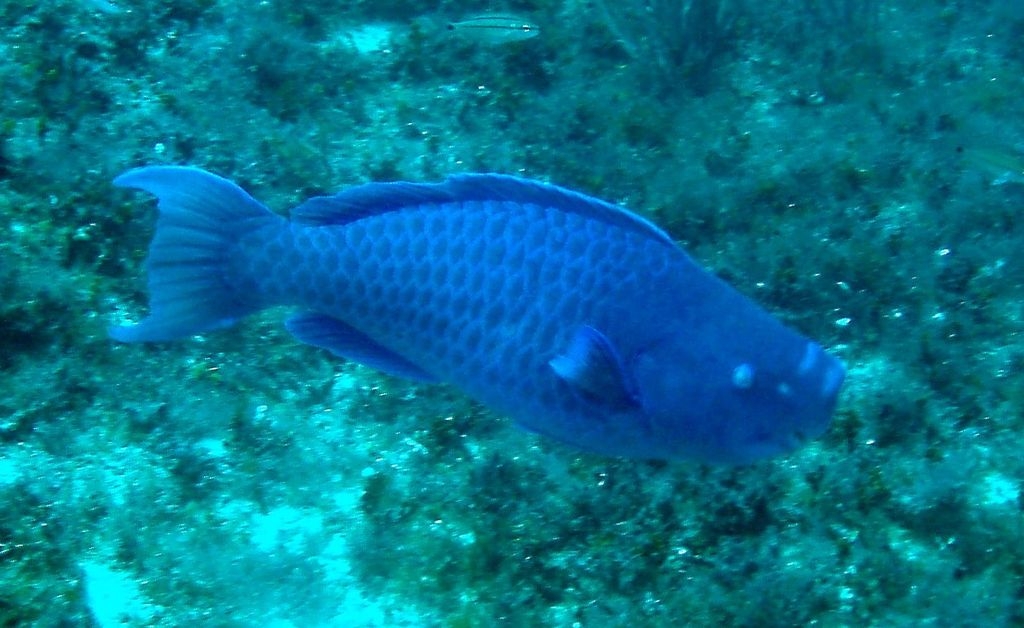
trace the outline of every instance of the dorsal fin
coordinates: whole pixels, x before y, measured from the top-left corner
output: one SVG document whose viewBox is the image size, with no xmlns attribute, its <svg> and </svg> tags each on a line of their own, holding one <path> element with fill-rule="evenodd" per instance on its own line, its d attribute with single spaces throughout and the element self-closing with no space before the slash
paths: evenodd
<svg viewBox="0 0 1024 628">
<path fill-rule="evenodd" d="M 441 205 L 450 203 L 507 201 L 551 207 L 611 224 L 652 237 L 674 247 L 674 243 L 668 235 L 652 223 L 637 215 L 607 202 L 557 186 L 533 180 L 498 174 L 460 174 L 451 176 L 441 183 L 375 182 L 352 187 L 332 196 L 323 196 L 311 198 L 290 212 L 292 219 L 300 224 L 315 226 L 348 224 L 366 217 L 423 205 Z"/>
</svg>

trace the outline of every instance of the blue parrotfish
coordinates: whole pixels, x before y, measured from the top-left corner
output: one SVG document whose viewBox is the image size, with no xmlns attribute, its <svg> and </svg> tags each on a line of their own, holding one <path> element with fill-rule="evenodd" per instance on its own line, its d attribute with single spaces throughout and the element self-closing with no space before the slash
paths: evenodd
<svg viewBox="0 0 1024 628">
<path fill-rule="evenodd" d="M 396 376 L 427 383 L 447 382 L 527 430 L 582 450 L 610 456 L 741 465 L 790 451 L 827 430 L 845 374 L 844 364 L 693 261 L 667 234 L 647 220 L 620 207 L 556 185 L 499 174 L 458 174 L 439 183 L 381 182 L 358 185 L 331 196 L 314 197 L 291 210 L 289 219 L 273 212 L 229 180 L 194 167 L 156 166 L 130 170 L 115 179 L 115 185 L 148 191 L 158 199 L 158 217 L 147 261 L 149 315 L 136 324 L 112 327 L 108 333 L 121 343 L 168 341 L 223 328 L 263 308 L 284 305 L 297 309 L 284 325 L 297 340 Z"/>
</svg>

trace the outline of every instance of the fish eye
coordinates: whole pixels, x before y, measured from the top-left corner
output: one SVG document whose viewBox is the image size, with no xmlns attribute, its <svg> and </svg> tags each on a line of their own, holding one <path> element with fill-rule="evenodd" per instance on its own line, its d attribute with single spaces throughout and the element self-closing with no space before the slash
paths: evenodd
<svg viewBox="0 0 1024 628">
<path fill-rule="evenodd" d="M 734 368 L 731 379 L 733 386 L 739 389 L 748 389 L 752 386 L 754 377 L 754 368 L 749 364 L 743 363 Z"/>
</svg>

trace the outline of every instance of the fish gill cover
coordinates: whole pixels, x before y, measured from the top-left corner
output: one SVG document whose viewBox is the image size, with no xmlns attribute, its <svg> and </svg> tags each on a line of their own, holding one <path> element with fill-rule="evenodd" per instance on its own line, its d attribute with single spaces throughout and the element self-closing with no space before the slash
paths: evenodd
<svg viewBox="0 0 1024 628">
<path fill-rule="evenodd" d="M 660 626 L 684 618 L 693 625 L 913 624 L 1014 625 L 1022 623 L 1022 433 L 1021 186 L 1011 181 L 1022 143 L 1019 101 L 1021 10 L 1017 4 L 982 0 L 961 5 L 853 0 L 620 3 L 519 2 L 500 8 L 540 26 L 539 36 L 495 47 L 452 36 L 443 25 L 496 7 L 461 3 L 237 3 L 212 0 L 90 3 L 4 3 L 0 72 L 0 339 L 0 619 L 6 624 L 191 625 L 212 620 L 228 625 L 464 626 L 495 625 Z M 139 164 L 190 164 L 227 175 L 270 207 L 282 209 L 368 181 L 437 181 L 461 172 L 497 171 L 561 184 L 636 210 L 717 275 L 848 363 L 847 382 L 830 431 L 789 456 L 733 468 L 609 458 L 581 453 L 520 430 L 451 388 L 392 378 L 295 342 L 280 323 L 286 312 L 268 311 L 201 339 L 141 346 L 111 344 L 104 330 L 146 311 L 144 261 L 157 211 L 138 194 L 111 189 L 110 179 Z"/>
</svg>

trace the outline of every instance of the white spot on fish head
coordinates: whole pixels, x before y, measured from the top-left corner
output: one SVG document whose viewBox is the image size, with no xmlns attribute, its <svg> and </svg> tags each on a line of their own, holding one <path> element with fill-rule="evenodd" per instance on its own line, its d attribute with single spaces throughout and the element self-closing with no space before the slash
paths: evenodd
<svg viewBox="0 0 1024 628">
<path fill-rule="evenodd" d="M 753 385 L 755 372 L 753 367 L 747 363 L 743 363 L 734 368 L 731 379 L 734 387 L 741 389 L 748 389 Z"/>
</svg>

